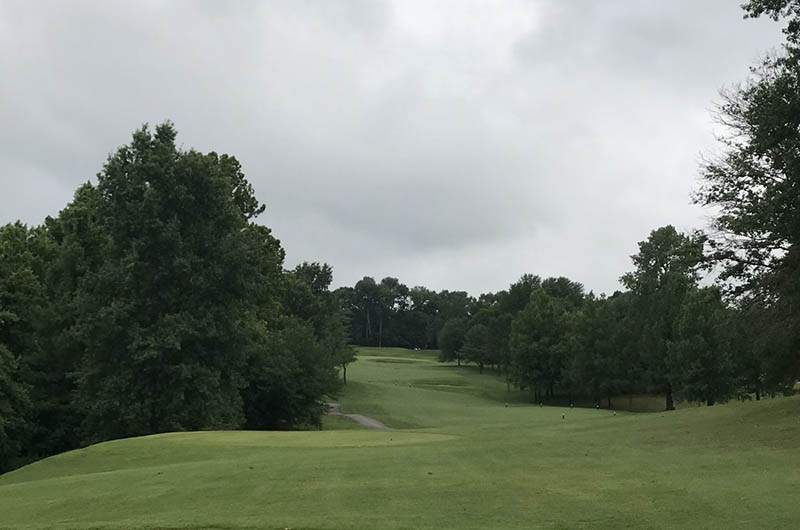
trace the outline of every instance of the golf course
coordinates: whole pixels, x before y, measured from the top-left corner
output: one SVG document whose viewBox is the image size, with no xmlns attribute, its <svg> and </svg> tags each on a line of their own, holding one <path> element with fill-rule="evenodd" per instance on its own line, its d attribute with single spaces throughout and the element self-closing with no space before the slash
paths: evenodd
<svg viewBox="0 0 800 530">
<path fill-rule="evenodd" d="M 443 529 L 622 529 L 792 529 L 800 522 L 800 399 L 793 397 L 731 403 L 710 407 L 684 407 L 672 412 L 637 413 L 586 408 L 538 407 L 526 401 L 527 394 L 506 391 L 504 379 L 492 373 L 478 374 L 477 368 L 436 362 L 436 351 L 360 348 L 358 360 L 349 367 L 347 385 L 338 400 L 343 414 L 360 414 L 384 423 L 390 430 L 368 430 L 345 416 L 325 416 L 322 431 L 262 432 L 180 432 L 111 441 L 57 455 L 0 476 L 0 528 L 115 529 Z"/>
</svg>

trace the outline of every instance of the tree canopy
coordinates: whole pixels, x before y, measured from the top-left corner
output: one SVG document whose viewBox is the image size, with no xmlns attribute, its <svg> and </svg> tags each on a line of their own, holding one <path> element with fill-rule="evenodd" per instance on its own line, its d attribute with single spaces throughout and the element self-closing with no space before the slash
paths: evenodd
<svg viewBox="0 0 800 530">
<path fill-rule="evenodd" d="M 151 130 L 146 125 L 133 134 L 132 141 L 112 154 L 97 177 L 97 184 L 83 184 L 62 213 L 32 230 L 17 222 L 0 228 L 0 471 L 21 462 L 101 440 L 169 431 L 229 428 L 280 428 L 319 424 L 324 397 L 338 392 L 337 371 L 353 360 L 346 317 L 330 288 L 333 273 L 328 265 L 305 263 L 290 271 L 283 269 L 284 251 L 269 229 L 254 221 L 265 210 L 234 157 L 177 148 L 175 126 L 166 122 Z"/>
</svg>

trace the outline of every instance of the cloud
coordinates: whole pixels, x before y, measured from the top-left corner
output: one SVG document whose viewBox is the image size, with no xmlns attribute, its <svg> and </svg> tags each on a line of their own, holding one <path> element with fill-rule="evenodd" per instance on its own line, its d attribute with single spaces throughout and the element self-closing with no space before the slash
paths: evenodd
<svg viewBox="0 0 800 530">
<path fill-rule="evenodd" d="M 75 188 L 97 173 L 106 157 L 144 122 L 175 121 L 184 146 L 236 155 L 268 208 L 262 219 L 285 244 L 288 265 L 307 259 L 332 263 L 338 284 L 352 284 L 362 276 L 396 276 L 408 284 L 479 292 L 503 288 L 523 273 L 565 274 L 598 291 L 613 291 L 639 241 L 652 229 L 669 222 L 685 229 L 703 225 L 702 211 L 688 203 L 697 172 L 698 153 L 713 146 L 710 108 L 718 87 L 745 77 L 748 65 L 782 39 L 778 25 L 765 20 L 742 21 L 740 9 L 726 1 L 504 2 L 223 2 L 108 2 L 54 3 L 4 2 L 0 7 L 0 116 L 6 126 L 0 129 L 0 223 L 17 219 L 36 224 L 65 205 Z"/>
</svg>

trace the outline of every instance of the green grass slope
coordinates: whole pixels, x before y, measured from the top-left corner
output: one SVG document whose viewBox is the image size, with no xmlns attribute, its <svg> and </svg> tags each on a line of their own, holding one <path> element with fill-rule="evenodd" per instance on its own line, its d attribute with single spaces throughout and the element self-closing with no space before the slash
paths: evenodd
<svg viewBox="0 0 800 530">
<path fill-rule="evenodd" d="M 784 529 L 800 527 L 800 398 L 786 398 L 647 414 L 532 406 L 522 402 L 519 393 L 507 393 L 502 379 L 472 369 L 436 363 L 434 352 L 364 349 L 348 371 L 349 385 L 340 400 L 344 412 L 374 416 L 395 430 L 384 432 L 365 430 L 344 418 L 326 418 L 326 430 L 315 432 L 212 432 L 167 434 L 109 442 L 46 459 L 0 477 L 0 528 L 93 528 L 442 529 L 576 529 Z"/>
</svg>

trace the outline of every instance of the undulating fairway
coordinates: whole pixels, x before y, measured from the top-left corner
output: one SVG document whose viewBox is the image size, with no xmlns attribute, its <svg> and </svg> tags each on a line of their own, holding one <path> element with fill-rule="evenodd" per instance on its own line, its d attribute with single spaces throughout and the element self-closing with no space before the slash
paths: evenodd
<svg viewBox="0 0 800 530">
<path fill-rule="evenodd" d="M 327 417 L 323 432 L 219 432 L 177 433 L 110 442 L 52 457 L 0 477 L 0 528 L 113 528 L 470 529 L 622 529 L 800 529 L 800 398 L 784 398 L 648 414 L 531 406 L 517 393 L 507 393 L 502 379 L 470 368 L 436 364 L 433 352 L 366 348 L 348 371 L 348 386 L 340 401 L 343 411 L 375 417 L 395 430 L 382 432 L 365 430 L 343 417 Z"/>
</svg>

